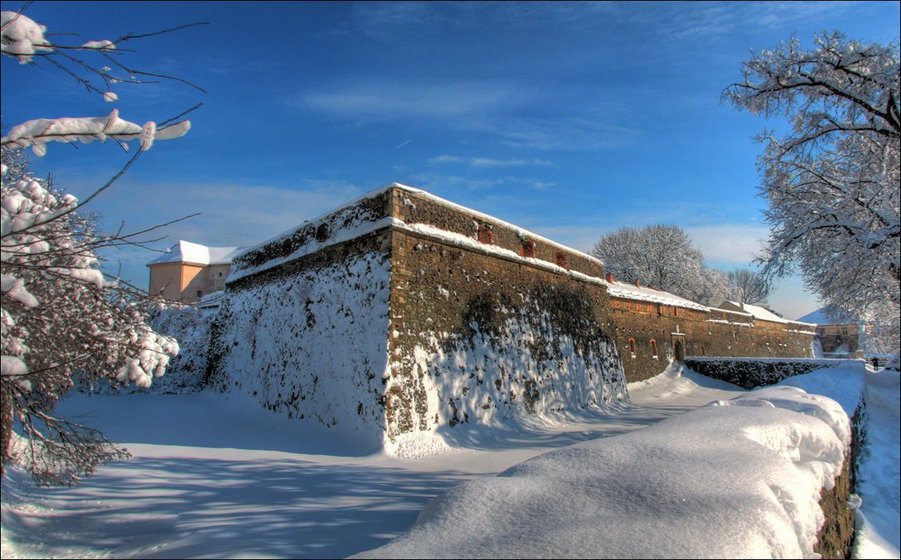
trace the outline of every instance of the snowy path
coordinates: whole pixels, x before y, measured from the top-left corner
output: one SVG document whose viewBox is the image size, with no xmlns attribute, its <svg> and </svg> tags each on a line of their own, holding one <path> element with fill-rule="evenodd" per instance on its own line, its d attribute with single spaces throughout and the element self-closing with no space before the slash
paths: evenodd
<svg viewBox="0 0 901 560">
<path fill-rule="evenodd" d="M 272 416 L 243 402 L 227 401 L 217 395 L 145 396 L 75 396 L 63 402 L 60 412 L 98 427 L 133 453 L 133 459 L 101 468 L 93 478 L 72 489 L 34 489 L 24 485 L 4 485 L 4 500 L 14 507 L 4 517 L 4 558 L 16 556 L 97 557 L 342 557 L 381 545 L 410 526 L 427 501 L 463 480 L 498 473 L 542 452 L 583 440 L 614 435 L 647 426 L 669 416 L 742 391 L 731 386 L 701 378 L 697 383 L 686 377 L 658 379 L 658 383 L 631 388 L 635 404 L 610 417 L 539 432 L 511 432 L 500 438 L 473 430 L 456 432 L 471 448 L 416 460 L 402 460 L 384 455 L 353 456 L 353 442 L 336 441 L 331 433 Z"/>
<path fill-rule="evenodd" d="M 355 453 L 353 442 L 335 440 L 334 433 L 276 417 L 248 403 L 205 393 L 179 396 L 75 396 L 62 403 L 61 413 L 98 427 L 133 452 L 134 459 L 102 467 L 94 477 L 73 489 L 39 489 L 4 482 L 3 557 L 290 557 L 343 557 L 379 546 L 411 526 L 427 501 L 462 481 L 481 476 L 491 476 L 542 452 L 583 440 L 610 436 L 641 428 L 715 400 L 732 398 L 744 390 L 690 373 L 681 377 L 665 376 L 629 388 L 633 404 L 609 417 L 535 432 L 510 432 L 502 438 L 472 429 L 454 433 L 471 448 L 416 460 Z"/>
</svg>

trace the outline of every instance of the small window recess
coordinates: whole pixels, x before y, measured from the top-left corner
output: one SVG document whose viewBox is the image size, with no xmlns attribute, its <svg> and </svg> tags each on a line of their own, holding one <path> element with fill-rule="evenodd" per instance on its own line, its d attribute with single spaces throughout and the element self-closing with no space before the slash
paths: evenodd
<svg viewBox="0 0 901 560">
<path fill-rule="evenodd" d="M 555 256 L 555 260 L 557 265 L 564 268 L 569 269 L 569 262 L 568 255 L 562 251 L 558 251 Z"/>
</svg>

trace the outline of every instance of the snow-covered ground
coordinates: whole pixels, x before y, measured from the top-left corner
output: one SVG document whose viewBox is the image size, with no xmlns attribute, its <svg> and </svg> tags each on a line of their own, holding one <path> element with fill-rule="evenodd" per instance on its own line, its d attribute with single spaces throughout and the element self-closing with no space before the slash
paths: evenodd
<svg viewBox="0 0 901 560">
<path fill-rule="evenodd" d="M 335 438 L 330 430 L 275 416 L 245 398 L 207 393 L 184 395 L 75 395 L 61 402 L 61 413 L 101 428 L 112 439 L 128 447 L 134 458 L 105 466 L 78 488 L 36 489 L 16 470 L 3 482 L 2 557 L 33 557 L 344 557 L 381 547 L 408 530 L 431 500 L 462 482 L 475 481 L 491 488 L 498 474 L 542 453 L 577 443 L 562 455 L 583 453 L 641 437 L 664 439 L 667 424 L 691 425 L 693 415 L 712 425 L 708 416 L 726 410 L 760 412 L 761 406 L 706 406 L 710 402 L 752 397 L 745 390 L 689 372 L 670 371 L 646 382 L 629 386 L 632 402 L 595 421 L 500 432 L 472 428 L 456 431 L 452 446 L 440 454 L 413 460 L 360 453 L 358 442 Z M 870 419 L 858 490 L 862 497 L 857 558 L 899 557 L 899 378 L 897 372 L 864 373 L 862 367 L 791 378 L 787 383 L 834 398 L 847 409 L 865 376 Z M 804 406 L 777 404 L 791 420 L 786 426 L 799 422 L 823 444 L 840 431 L 829 424 L 840 415 L 827 401 L 783 388 L 780 398 L 758 394 L 757 402 L 786 400 L 787 390 Z M 722 461 L 697 461 L 689 473 L 675 462 L 654 471 L 650 460 L 643 465 L 646 477 L 675 478 L 683 498 L 726 513 L 735 505 L 703 499 L 700 480 L 722 478 Z M 631 472 L 608 482 L 609 489 L 618 489 L 632 516 L 660 534 L 668 530 L 668 518 L 655 513 L 641 490 L 624 485 L 639 479 Z M 555 526 L 570 529 L 585 512 L 586 500 L 556 500 L 554 508 Z M 542 500 L 520 511 L 519 523 L 538 532 L 547 529 L 546 517 L 535 517 L 549 504 Z M 692 550 L 721 550 L 723 535 L 702 530 L 692 537 Z M 561 476 L 530 476 L 543 497 L 569 496 L 557 488 Z M 489 495 L 470 494 L 467 511 L 491 512 Z M 526 465 L 525 472 L 559 461 L 559 453 Z M 703 440 L 684 444 L 687 451 L 704 452 Z M 725 544 L 740 555 L 741 540 L 735 535 Z M 746 485 L 742 490 L 753 497 L 771 492 Z M 443 499 L 440 511 L 453 511 L 454 497 Z M 569 543 L 564 530 L 551 537 Z M 448 549 L 442 554 L 456 556 L 461 550 Z M 812 414 L 828 420 L 817 425 Z M 516 471 L 503 476 L 511 484 Z M 775 472 L 775 483 L 788 481 Z M 790 411 L 807 407 L 807 415 Z M 801 507 L 798 518 L 811 512 Z M 455 536 L 451 525 L 444 536 Z M 680 419 L 659 423 L 678 414 Z M 788 457 L 796 448 L 783 449 Z M 686 511 L 690 518 L 702 512 Z M 498 532 L 495 545 L 505 537 Z M 498 552 L 486 547 L 489 556 Z"/>
</svg>

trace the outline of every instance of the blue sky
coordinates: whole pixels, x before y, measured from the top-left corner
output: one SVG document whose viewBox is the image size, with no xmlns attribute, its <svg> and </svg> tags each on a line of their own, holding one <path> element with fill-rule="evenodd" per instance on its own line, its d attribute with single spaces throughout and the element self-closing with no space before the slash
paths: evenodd
<svg viewBox="0 0 901 560">
<path fill-rule="evenodd" d="M 156 143 L 116 186 L 93 204 L 105 227 L 135 230 L 198 211 L 202 215 L 168 228 L 161 249 L 181 239 L 217 246 L 252 245 L 332 209 L 362 193 L 395 181 L 410 184 L 587 252 L 600 235 L 620 227 L 667 223 L 683 226 L 712 267 L 747 266 L 766 235 L 755 160 L 763 148 L 751 138 L 765 127 L 785 126 L 720 103 L 722 90 L 740 77 L 741 63 L 754 51 L 771 48 L 795 35 L 808 47 L 817 31 L 838 30 L 855 39 L 888 43 L 899 38 L 899 2 L 681 3 L 499 3 L 35 2 L 25 14 L 47 26 L 60 43 L 75 44 L 205 20 L 209 25 L 131 42 L 122 59 L 137 69 L 183 77 L 205 88 L 207 94 L 175 82 L 118 86 L 119 102 L 111 105 L 85 92 L 75 81 L 44 63 L 37 68 L 3 58 L 2 109 L 4 126 L 39 117 L 97 116 L 118 107 L 123 118 L 137 122 L 162 121 L 202 101 L 203 107 L 192 115 L 193 130 L 183 139 Z M 54 143 L 34 167 L 72 193 L 83 197 L 116 172 L 129 157 L 113 144 L 72 147 Z M 774 309 L 793 319 L 819 307 L 796 277 L 783 280 L 770 300 Z M 108 255 L 110 266 L 138 285 L 146 288 L 149 251 L 125 250 Z M 18 9 L 22 2 L 2 2 L 3 10 Z"/>
</svg>

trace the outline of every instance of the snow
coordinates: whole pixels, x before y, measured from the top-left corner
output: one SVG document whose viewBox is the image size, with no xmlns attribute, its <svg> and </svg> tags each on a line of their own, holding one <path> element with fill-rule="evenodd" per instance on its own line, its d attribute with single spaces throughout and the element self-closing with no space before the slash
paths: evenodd
<svg viewBox="0 0 901 560">
<path fill-rule="evenodd" d="M 390 260 L 386 254 L 375 251 L 346 257 L 343 261 L 270 279 L 265 283 L 233 291 L 222 302 L 217 320 L 221 324 L 216 348 L 211 353 L 217 355 L 218 365 L 213 381 L 220 390 L 251 395 L 269 410 L 293 418 L 315 420 L 331 428 L 334 433 L 357 438 L 371 451 L 382 446 L 384 431 L 384 406 L 377 401 L 385 389 L 389 319 Z"/>
<path fill-rule="evenodd" d="M 847 415 L 838 403 L 795 387 L 785 386 L 760 389 L 732 400 L 722 400 L 639 431 L 612 438 L 597 439 L 538 456 L 494 477 L 466 482 L 429 504 L 410 530 L 383 547 L 355 557 L 662 557 L 811 557 L 824 516 L 817 504 L 820 488 L 830 488 L 841 469 L 845 449 L 851 440 Z"/>
<path fill-rule="evenodd" d="M 787 323 L 791 322 L 779 316 L 763 307 L 740 302 L 729 301 L 727 302 L 736 308 L 742 309 L 747 313 L 753 316 L 755 319 L 779 323 Z"/>
<path fill-rule="evenodd" d="M 77 141 L 88 144 L 96 140 L 104 143 L 110 137 L 122 143 L 134 139 L 139 139 L 143 150 L 150 150 L 154 140 L 162 140 L 178 138 L 185 135 L 190 129 L 190 121 L 182 121 L 158 130 L 155 123 L 150 121 L 142 126 L 119 118 L 118 109 L 113 109 L 108 116 L 90 117 L 67 117 L 52 119 L 42 118 L 26 121 L 11 128 L 7 136 L 1 137 L 0 142 L 5 145 L 14 143 L 24 147 L 31 144 L 34 154 L 42 158 L 46 153 L 46 143 L 51 142 L 71 143 Z"/>
<path fill-rule="evenodd" d="M 708 311 L 710 308 L 667 292 L 637 285 L 614 281 L 608 284 L 608 292 L 611 297 L 616 297 L 656 303 L 661 303 L 665 305 Z"/>
<path fill-rule="evenodd" d="M 158 264 L 171 263 L 187 263 L 205 265 L 229 264 L 234 256 L 244 249 L 240 247 L 211 247 L 182 240 L 178 241 L 162 255 L 150 261 L 147 266 Z"/>
<path fill-rule="evenodd" d="M 61 402 L 61 413 L 96 425 L 134 454 L 133 459 L 100 468 L 94 477 L 71 489 L 35 489 L 14 468 L 3 482 L 3 558 L 44 557 L 266 557 L 317 558 L 398 553 L 413 538 L 422 539 L 413 556 L 602 556 L 761 557 L 810 555 L 810 534 L 819 517 L 813 490 L 834 472 L 846 439 L 845 418 L 861 390 L 867 395 L 869 419 L 858 488 L 861 500 L 856 558 L 899 558 L 898 372 L 867 372 L 862 364 L 848 364 L 790 379 L 778 386 L 751 392 L 677 368 L 628 387 L 632 403 L 591 420 L 489 431 L 469 429 L 467 445 L 448 445 L 443 454 L 415 460 L 365 453 L 354 440 L 327 428 L 270 414 L 246 396 L 205 392 L 183 395 L 74 395 Z M 420 523 L 405 534 L 422 510 Z"/>
<path fill-rule="evenodd" d="M 821 308 L 812 312 L 797 319 L 796 322 L 800 322 L 819 325 L 822 324 L 834 324 L 826 315 L 826 308 Z"/>
<path fill-rule="evenodd" d="M 53 50 L 49 42 L 44 36 L 47 28 L 32 20 L 23 14 L 12 11 L 1 11 L 0 16 L 0 26 L 2 38 L 0 45 L 3 53 L 17 58 L 22 65 L 32 62 L 32 56 L 40 51 L 45 52 Z"/>
</svg>

